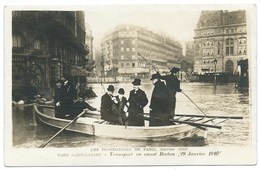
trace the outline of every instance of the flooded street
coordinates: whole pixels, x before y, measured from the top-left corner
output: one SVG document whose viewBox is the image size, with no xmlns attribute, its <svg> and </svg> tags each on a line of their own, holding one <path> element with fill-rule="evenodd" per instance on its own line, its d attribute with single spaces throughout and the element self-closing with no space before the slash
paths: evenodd
<svg viewBox="0 0 260 170">
<path fill-rule="evenodd" d="M 229 120 L 221 124 L 222 129 L 215 129 L 209 128 L 207 140 L 203 141 L 200 140 L 196 141 L 145 141 L 132 140 L 114 139 L 103 138 L 85 135 L 77 133 L 67 132 L 63 132 L 47 145 L 46 147 L 55 147 L 59 148 L 66 147 L 87 147 L 91 146 L 114 147 L 146 147 L 144 146 L 158 147 L 169 146 L 167 147 L 186 146 L 246 146 L 250 144 L 251 140 L 250 127 L 250 100 L 248 93 L 240 92 L 233 88 L 235 84 L 218 85 L 215 90 L 212 84 L 200 83 L 180 83 L 184 93 L 204 111 L 207 115 L 230 116 L 243 116 L 243 119 L 235 120 Z M 32 114 L 32 107 L 22 107 L 13 106 L 13 145 L 17 148 L 34 148 L 38 147 L 56 133 L 59 129 L 52 128 L 39 122 L 38 121 L 35 127 Z M 176 113 L 189 114 L 199 114 L 203 115 L 187 97 L 181 93 L 177 93 L 177 102 Z M 98 108 L 100 107 L 100 99 L 109 84 L 91 84 L 94 91 L 98 96 L 95 100 L 91 100 L 90 104 Z M 124 83 L 122 84 L 115 84 L 115 92 L 116 96 L 119 88 L 124 88 L 126 92 L 125 96 L 128 98 L 130 89 L 132 91 L 132 83 Z M 143 84 L 140 86 L 146 93 L 149 100 L 150 100 L 153 87 L 151 83 Z M 149 112 L 149 103 L 145 108 L 145 112 Z"/>
</svg>

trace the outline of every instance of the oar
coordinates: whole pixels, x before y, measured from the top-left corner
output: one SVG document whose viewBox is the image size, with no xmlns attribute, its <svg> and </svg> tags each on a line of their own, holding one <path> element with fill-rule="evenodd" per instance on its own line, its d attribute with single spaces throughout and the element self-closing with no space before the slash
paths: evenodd
<svg viewBox="0 0 260 170">
<path fill-rule="evenodd" d="M 85 111 L 82 112 L 72 120 L 64 127 L 53 136 L 43 144 L 38 148 L 43 148 L 52 140 L 63 131 L 72 124 L 80 117 L 84 114 L 85 114 Z"/>
<path fill-rule="evenodd" d="M 185 95 L 198 109 L 207 117 L 208 115 L 199 107 L 197 105 L 189 96 L 182 91 L 180 92 Z M 212 120 L 211 122 L 214 124 L 214 123 Z"/>
<path fill-rule="evenodd" d="M 151 63 L 144 57 L 139 53 L 136 54 L 141 57 L 142 57 L 143 60 L 145 60 L 145 62 L 152 66 L 155 71 L 160 71 L 153 65 L 151 64 L 153 63 Z"/>
<path fill-rule="evenodd" d="M 173 120 L 172 122 L 181 123 L 182 124 L 186 124 L 194 126 L 198 126 L 207 127 L 221 129 L 221 126 L 211 125 L 199 123 L 190 122 L 182 121 Z"/>
</svg>

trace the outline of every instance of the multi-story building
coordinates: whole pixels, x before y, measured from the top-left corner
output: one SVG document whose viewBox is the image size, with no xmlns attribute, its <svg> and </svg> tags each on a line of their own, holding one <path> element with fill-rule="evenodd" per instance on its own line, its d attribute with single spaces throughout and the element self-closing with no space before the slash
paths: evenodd
<svg viewBox="0 0 260 170">
<path fill-rule="evenodd" d="M 49 88 L 55 87 L 55 81 L 65 75 L 73 81 L 85 81 L 86 71 L 82 68 L 86 63 L 86 57 L 89 51 L 88 47 L 85 43 L 85 27 L 84 12 L 78 11 L 12 11 L 12 72 L 13 90 L 27 85 L 38 86 L 43 86 Z"/>
<path fill-rule="evenodd" d="M 238 74 L 240 70 L 237 63 L 241 60 L 247 59 L 247 41 L 246 18 L 246 11 L 242 10 L 234 11 L 228 11 L 218 10 L 216 11 L 202 11 L 195 32 L 194 42 L 195 48 L 195 55 L 194 72 L 199 74 L 215 72 L 215 64 L 216 64 L 216 72 L 222 73 L 233 74 Z M 218 61 L 214 64 L 214 60 Z"/>
<path fill-rule="evenodd" d="M 110 34 L 106 35 L 101 45 L 102 47 L 102 56 L 104 59 L 104 69 L 107 74 L 115 75 L 114 74 L 138 76 L 147 76 L 156 69 L 159 69 L 160 72 L 169 72 L 169 69 L 173 67 L 180 67 L 182 54 L 182 47 L 180 43 L 170 38 L 165 35 L 161 35 L 140 27 L 132 25 L 120 25 Z"/>
<path fill-rule="evenodd" d="M 194 60 L 194 42 L 192 41 L 190 42 L 186 42 L 185 45 L 186 49 L 185 47 L 186 51 L 185 49 L 185 54 L 182 59 L 181 70 L 187 72 L 191 72 L 193 70 Z"/>
</svg>

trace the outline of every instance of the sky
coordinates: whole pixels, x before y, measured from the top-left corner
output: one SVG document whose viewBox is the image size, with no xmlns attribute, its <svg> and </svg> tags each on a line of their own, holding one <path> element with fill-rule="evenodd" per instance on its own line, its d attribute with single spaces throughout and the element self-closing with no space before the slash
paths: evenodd
<svg viewBox="0 0 260 170">
<path fill-rule="evenodd" d="M 117 26 L 121 24 L 132 24 L 147 28 L 157 33 L 164 33 L 177 40 L 182 44 L 186 41 L 193 41 L 193 37 L 195 36 L 194 30 L 199 20 L 200 15 L 202 10 L 234 10 L 243 9 L 243 5 L 176 5 L 107 5 L 109 6 L 102 5 L 97 6 L 90 6 L 85 10 L 85 14 L 86 22 L 88 23 L 94 37 L 94 45 L 96 48 L 100 46 L 101 41 L 105 34 L 113 30 Z"/>
<path fill-rule="evenodd" d="M 131 6 L 100 6 L 92 7 L 85 11 L 85 15 L 86 21 L 89 25 L 91 30 L 94 37 L 94 45 L 99 45 L 101 41 L 105 34 L 113 30 L 117 25 L 124 24 L 132 24 L 140 26 L 148 29 L 153 31 L 157 33 L 164 33 L 179 41 L 192 41 L 194 36 L 194 29 L 198 21 L 201 11 L 196 9 L 186 9 L 182 6 L 177 7 L 170 5 L 151 5 L 145 6 L 141 5 Z"/>
</svg>

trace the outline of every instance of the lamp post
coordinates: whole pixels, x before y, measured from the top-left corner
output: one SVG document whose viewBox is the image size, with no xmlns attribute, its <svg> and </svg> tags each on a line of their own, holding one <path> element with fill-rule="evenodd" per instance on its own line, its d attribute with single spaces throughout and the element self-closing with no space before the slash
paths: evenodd
<svg viewBox="0 0 260 170">
<path fill-rule="evenodd" d="M 213 61 L 215 68 L 214 81 L 214 88 L 216 88 L 216 80 L 217 82 L 216 77 L 216 71 L 217 59 L 214 59 Z"/>
</svg>

